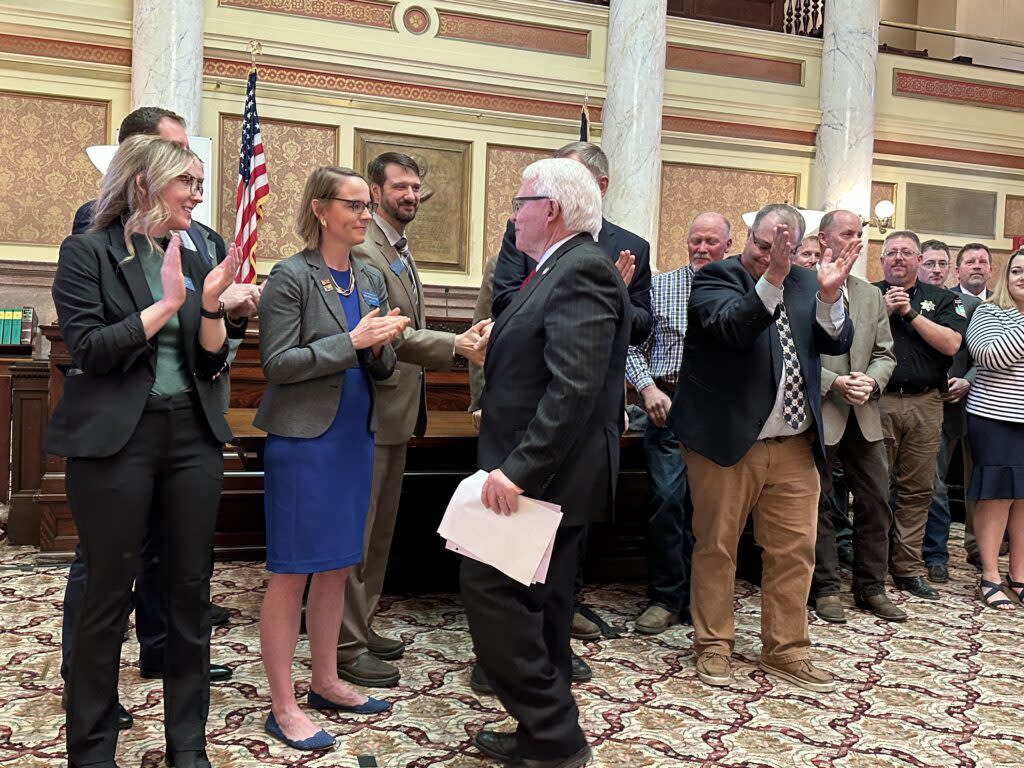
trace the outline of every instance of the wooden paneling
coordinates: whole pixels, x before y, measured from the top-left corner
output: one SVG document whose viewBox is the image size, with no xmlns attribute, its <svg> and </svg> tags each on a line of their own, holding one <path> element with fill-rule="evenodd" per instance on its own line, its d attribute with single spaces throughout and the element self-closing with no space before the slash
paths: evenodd
<svg viewBox="0 0 1024 768">
<path fill-rule="evenodd" d="M 784 25 L 784 0 L 668 0 L 668 14 L 709 21 L 782 32 Z"/>
<path fill-rule="evenodd" d="M 12 544 L 38 544 L 40 513 L 35 497 L 40 486 L 47 458 L 43 450 L 43 442 L 49 417 L 48 402 L 49 367 L 46 361 L 29 361 L 18 362 L 11 367 L 12 385 L 12 464 L 10 505 L 8 525 L 8 537 Z"/>
</svg>

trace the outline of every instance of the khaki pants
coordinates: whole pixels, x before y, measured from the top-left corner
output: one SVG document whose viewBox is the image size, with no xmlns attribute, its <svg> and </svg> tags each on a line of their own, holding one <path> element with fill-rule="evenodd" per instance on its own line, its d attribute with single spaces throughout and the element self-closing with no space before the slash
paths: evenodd
<svg viewBox="0 0 1024 768">
<path fill-rule="evenodd" d="M 881 396 L 879 403 L 882 426 L 893 484 L 890 496 L 893 500 L 894 525 L 892 551 L 893 575 L 899 578 L 923 576 L 927 573 L 922 556 L 922 548 L 935 477 L 936 458 L 940 445 L 943 409 L 938 392 L 934 391 L 913 395 L 886 393 Z"/>
<path fill-rule="evenodd" d="M 806 602 L 812 581 L 820 480 L 811 447 L 814 431 L 796 436 L 758 440 L 738 463 L 730 467 L 720 466 L 694 451 L 683 451 L 688 470 L 693 507 L 693 528 L 696 539 L 692 568 L 691 612 L 694 626 L 694 652 L 714 651 L 728 656 L 734 648 L 735 633 L 733 609 L 737 545 L 749 514 L 753 513 L 755 539 L 763 549 L 761 636 L 763 661 L 785 663 L 810 657 Z"/>
<path fill-rule="evenodd" d="M 350 661 L 366 651 L 370 624 L 377 608 L 383 587 L 390 547 L 396 522 L 406 459 L 407 444 L 395 445 L 375 445 L 371 495 L 365 529 L 362 562 L 353 567 L 346 582 L 344 611 L 339 644 L 339 660 Z"/>
</svg>

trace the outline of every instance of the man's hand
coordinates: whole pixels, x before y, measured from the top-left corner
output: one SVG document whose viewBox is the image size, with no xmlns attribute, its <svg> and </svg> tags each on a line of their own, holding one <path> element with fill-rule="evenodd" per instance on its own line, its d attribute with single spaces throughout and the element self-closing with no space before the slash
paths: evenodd
<svg viewBox="0 0 1024 768">
<path fill-rule="evenodd" d="M 817 277 L 822 301 L 829 304 L 834 304 L 841 296 L 841 291 L 862 248 L 862 242 L 858 240 L 851 240 L 843 248 L 838 255 L 834 255 L 832 248 L 825 248 L 817 267 Z"/>
<path fill-rule="evenodd" d="M 875 388 L 875 381 L 861 372 L 851 372 L 851 374 L 837 376 L 830 388 L 841 396 L 850 405 L 858 406 L 867 402 Z"/>
<path fill-rule="evenodd" d="M 653 383 L 640 391 L 644 408 L 652 424 L 657 427 L 662 428 L 666 426 L 668 414 L 672 403 L 671 398 Z"/>
<path fill-rule="evenodd" d="M 793 246 L 790 239 L 790 234 L 788 226 L 780 223 L 776 227 L 775 233 L 770 251 L 770 263 L 764 274 L 764 278 L 777 288 L 782 288 L 785 279 L 788 275 L 792 266 L 791 257 Z"/>
<path fill-rule="evenodd" d="M 949 403 L 956 403 L 961 401 L 968 393 L 971 385 L 969 381 L 965 379 L 956 377 L 952 377 L 948 379 L 948 392 L 942 395 L 942 401 Z"/>
<path fill-rule="evenodd" d="M 887 313 L 890 315 L 897 313 L 902 316 L 907 314 L 911 310 L 911 306 L 909 296 L 904 288 L 897 286 L 891 286 L 884 295 L 884 299 Z"/>
<path fill-rule="evenodd" d="M 629 250 L 621 250 L 615 264 L 616 268 L 619 272 L 626 286 L 629 286 L 635 272 L 635 258 Z"/>
<path fill-rule="evenodd" d="M 476 344 L 476 349 L 483 351 L 485 350 L 489 342 L 489 338 L 494 325 L 494 321 L 488 318 L 477 323 L 475 327 L 483 326 L 479 329 L 480 339 Z"/>
<path fill-rule="evenodd" d="M 484 329 L 489 327 L 493 322 L 489 318 L 479 321 L 464 332 L 456 336 L 455 347 L 455 353 L 462 356 L 475 365 L 482 366 L 485 358 L 487 340 L 483 334 Z"/>
<path fill-rule="evenodd" d="M 518 508 L 518 496 L 522 494 L 523 490 L 510 481 L 499 468 L 490 472 L 482 487 L 481 500 L 485 507 L 499 514 L 510 515 L 516 512 Z"/>
<path fill-rule="evenodd" d="M 254 317 L 257 313 L 262 290 L 262 285 L 246 283 L 232 283 L 220 294 L 220 301 L 224 303 L 226 313 L 231 319 L 235 320 Z"/>
</svg>

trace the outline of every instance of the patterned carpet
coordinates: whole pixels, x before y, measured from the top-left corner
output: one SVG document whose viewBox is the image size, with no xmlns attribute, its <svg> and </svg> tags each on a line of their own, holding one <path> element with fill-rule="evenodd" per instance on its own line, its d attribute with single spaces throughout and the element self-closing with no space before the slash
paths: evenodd
<svg viewBox="0 0 1024 768">
<path fill-rule="evenodd" d="M 739 659 L 735 684 L 720 691 L 703 686 L 693 675 L 689 626 L 678 626 L 653 639 L 634 635 L 575 646 L 594 668 L 595 680 L 575 687 L 584 727 L 595 749 L 594 766 L 806 766 L 816 768 L 875 766 L 1024 766 L 1024 610 L 1005 615 L 984 608 L 975 597 L 974 573 L 957 547 L 941 604 L 894 596 L 912 615 L 906 625 L 886 624 L 852 608 L 850 596 L 843 597 L 852 621 L 844 626 L 811 623 L 817 657 L 837 675 L 840 687 L 835 694 L 812 694 L 768 679 L 757 669 L 759 592 L 742 581 L 736 591 Z M 377 627 L 383 634 L 400 634 L 410 647 L 401 661 L 402 685 L 388 692 L 394 711 L 374 717 L 316 715 L 340 740 L 339 749 L 325 755 L 302 755 L 267 739 L 261 728 L 270 703 L 259 656 L 257 623 L 264 573 L 260 564 L 233 562 L 218 566 L 213 585 L 214 601 L 231 609 L 231 624 L 215 629 L 213 660 L 235 666 L 234 680 L 213 687 L 209 735 L 211 760 L 219 768 L 258 766 L 356 766 L 360 755 L 372 755 L 381 768 L 472 768 L 493 765 L 472 748 L 471 737 L 482 725 L 502 725 L 505 715 L 495 699 L 475 695 L 467 685 L 472 646 L 457 596 L 386 597 Z M 65 767 L 59 668 L 60 613 L 66 567 L 41 564 L 34 550 L 0 545 L 0 767 L 39 768 Z M 162 704 L 160 683 L 139 679 L 135 640 L 124 645 L 120 688 L 122 702 L 134 713 L 136 726 L 122 735 L 117 756 L 122 768 L 163 766 Z M 632 585 L 589 589 L 586 600 L 613 624 L 627 627 L 642 606 L 642 588 Z M 300 642 L 297 666 L 308 665 L 308 648 Z"/>
</svg>

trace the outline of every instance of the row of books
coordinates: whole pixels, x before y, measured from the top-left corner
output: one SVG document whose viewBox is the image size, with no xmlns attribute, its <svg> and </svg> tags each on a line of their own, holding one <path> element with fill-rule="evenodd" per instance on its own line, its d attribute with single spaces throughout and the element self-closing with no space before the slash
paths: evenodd
<svg viewBox="0 0 1024 768">
<path fill-rule="evenodd" d="M 32 343 L 34 335 L 38 327 L 38 316 L 33 307 L 24 307 L 20 308 L 0 308 L 0 344 L 9 345 L 27 345 Z"/>
</svg>

